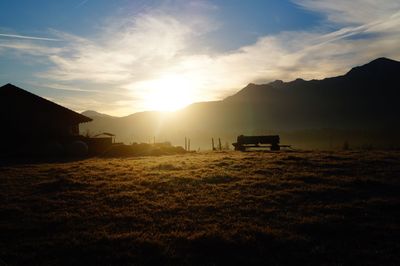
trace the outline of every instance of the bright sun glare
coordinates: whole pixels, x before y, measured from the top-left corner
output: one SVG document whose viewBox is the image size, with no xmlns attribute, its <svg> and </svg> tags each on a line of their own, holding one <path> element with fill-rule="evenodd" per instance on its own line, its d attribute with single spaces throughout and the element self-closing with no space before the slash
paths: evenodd
<svg viewBox="0 0 400 266">
<path fill-rule="evenodd" d="M 141 91 L 144 107 L 147 110 L 174 111 L 182 108 L 188 105 L 194 101 L 194 91 L 189 80 L 174 74 L 175 75 L 166 75 L 154 80 L 144 81 L 139 84 Z"/>
</svg>

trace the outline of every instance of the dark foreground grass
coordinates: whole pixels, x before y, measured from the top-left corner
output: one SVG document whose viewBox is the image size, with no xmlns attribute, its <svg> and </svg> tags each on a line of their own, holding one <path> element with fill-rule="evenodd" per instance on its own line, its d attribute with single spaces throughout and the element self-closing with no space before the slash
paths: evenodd
<svg viewBox="0 0 400 266">
<path fill-rule="evenodd" d="M 39 164 L 0 165 L 0 265 L 71 265 L 82 264 L 105 265 L 146 264 L 263 264 L 280 265 L 284 264 L 333 265 L 400 265 L 400 152 L 247 152 L 205 153 L 171 156 L 116 159 L 91 159 L 74 162 Z"/>
</svg>

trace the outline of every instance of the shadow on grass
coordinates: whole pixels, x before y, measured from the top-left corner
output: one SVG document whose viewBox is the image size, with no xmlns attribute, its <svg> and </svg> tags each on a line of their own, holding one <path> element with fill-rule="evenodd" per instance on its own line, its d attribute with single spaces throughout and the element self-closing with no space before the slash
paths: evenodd
<svg viewBox="0 0 400 266">
<path fill-rule="evenodd" d="M 220 184 L 234 182 L 240 179 L 237 177 L 230 176 L 226 175 L 215 175 L 217 176 L 213 176 L 202 178 L 203 182 L 210 184 Z"/>
<path fill-rule="evenodd" d="M 0 156 L 0 167 L 5 166 L 15 166 L 29 164 L 50 164 L 67 163 L 81 161 L 83 161 L 90 158 L 91 157 L 18 157 L 5 157 L 1 158 Z"/>
<path fill-rule="evenodd" d="M 71 180 L 68 178 L 64 177 L 60 177 L 49 181 L 42 182 L 36 185 L 36 189 L 37 189 L 39 193 L 50 193 L 63 191 L 72 190 L 81 190 L 86 188 L 87 186 L 86 184 L 78 182 Z"/>
</svg>

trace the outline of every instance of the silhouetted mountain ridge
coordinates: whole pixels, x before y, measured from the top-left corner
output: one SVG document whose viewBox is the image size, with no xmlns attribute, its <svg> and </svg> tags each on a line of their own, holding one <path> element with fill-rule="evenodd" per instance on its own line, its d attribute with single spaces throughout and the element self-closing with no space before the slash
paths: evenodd
<svg viewBox="0 0 400 266">
<path fill-rule="evenodd" d="M 91 110 L 87 110 L 81 113 L 81 114 L 91 118 L 100 117 L 113 117 L 109 115 L 108 114 L 100 113 L 96 111 Z"/>
<path fill-rule="evenodd" d="M 383 57 L 374 60 L 362 66 L 358 66 L 351 69 L 346 75 L 347 76 L 353 76 L 363 78 L 372 78 L 378 76 L 378 77 L 382 75 L 392 75 L 396 73 L 396 71 L 398 71 L 400 63 L 397 61 Z M 370 74 L 374 73 L 374 75 Z"/>
<path fill-rule="evenodd" d="M 277 80 L 267 84 L 258 85 L 251 83 L 233 95 L 228 97 L 221 101 L 195 103 L 166 117 L 159 112 L 146 112 L 134 114 L 123 118 L 113 119 L 118 121 L 108 128 L 104 128 L 100 131 L 111 131 L 121 136 L 127 133 L 131 136 L 141 138 L 145 136 L 162 135 L 169 136 L 191 134 L 198 132 L 211 135 L 234 134 L 253 134 L 268 131 L 291 131 L 296 130 L 328 128 L 348 130 L 372 130 L 399 129 L 398 118 L 400 111 L 398 106 L 400 77 L 400 62 L 385 58 L 378 58 L 362 66 L 355 67 L 342 76 L 332 77 L 319 80 L 308 80 L 298 79 L 288 82 Z M 86 124 L 89 128 L 99 122 L 102 118 L 95 118 L 94 122 Z"/>
</svg>

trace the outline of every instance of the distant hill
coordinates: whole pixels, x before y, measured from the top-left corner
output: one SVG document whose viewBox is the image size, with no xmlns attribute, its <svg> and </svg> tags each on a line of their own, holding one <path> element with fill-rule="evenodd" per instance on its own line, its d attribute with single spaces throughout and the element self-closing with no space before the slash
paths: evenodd
<svg viewBox="0 0 400 266">
<path fill-rule="evenodd" d="M 100 113 L 92 110 L 88 110 L 81 113 L 81 114 L 91 118 L 98 117 L 113 117 L 111 116 L 106 114 Z"/>
<path fill-rule="evenodd" d="M 237 134 L 262 134 L 270 132 L 303 132 L 320 131 L 324 129 L 330 132 L 383 132 L 391 135 L 391 132 L 398 132 L 400 128 L 398 121 L 400 112 L 398 101 L 400 97 L 400 62 L 385 58 L 379 58 L 365 65 L 352 68 L 346 75 L 318 80 L 307 81 L 300 79 L 288 82 L 278 80 L 267 84 L 258 85 L 250 84 L 235 94 L 221 101 L 195 103 L 181 110 L 168 115 L 158 112 L 142 112 L 119 118 L 100 115 L 85 114 L 95 120 L 84 125 L 83 130 L 97 131 L 101 132 L 106 131 L 115 133 L 120 140 L 125 142 L 138 141 L 145 141 L 155 136 L 159 138 L 178 142 L 185 136 L 192 136 L 197 139 L 204 138 L 198 143 L 208 143 L 211 136 L 220 136 L 231 141 Z M 383 134 L 374 133 L 375 138 Z"/>
</svg>

